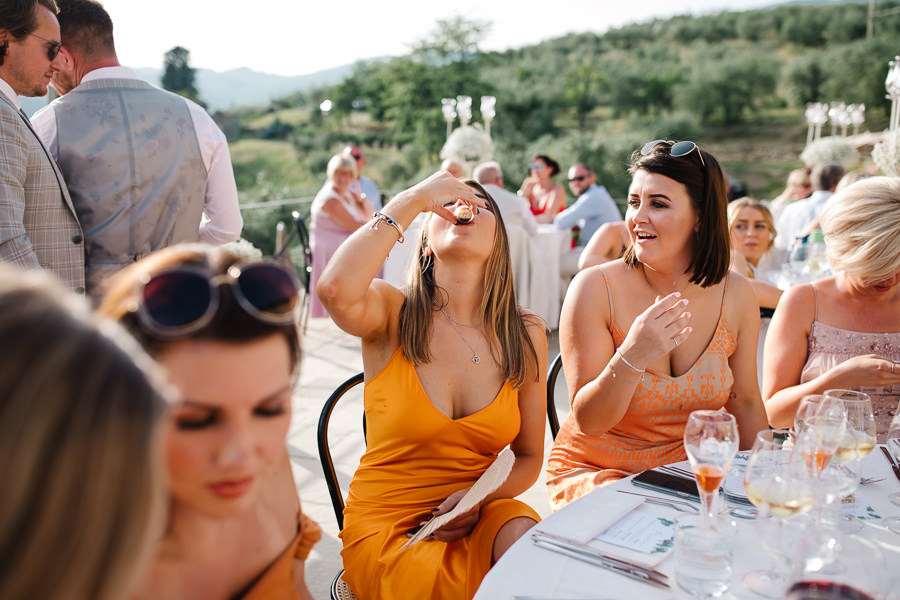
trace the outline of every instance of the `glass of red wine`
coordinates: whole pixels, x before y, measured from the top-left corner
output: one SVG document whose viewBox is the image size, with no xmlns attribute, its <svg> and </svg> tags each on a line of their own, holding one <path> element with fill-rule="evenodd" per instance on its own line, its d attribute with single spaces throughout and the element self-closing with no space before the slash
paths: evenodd
<svg viewBox="0 0 900 600">
<path fill-rule="evenodd" d="M 812 528 L 801 537 L 796 547 L 790 586 L 785 598 L 791 600 L 875 600 L 884 597 L 887 591 L 888 575 L 883 551 L 873 542 L 856 534 L 843 534 L 838 531 Z"/>
</svg>

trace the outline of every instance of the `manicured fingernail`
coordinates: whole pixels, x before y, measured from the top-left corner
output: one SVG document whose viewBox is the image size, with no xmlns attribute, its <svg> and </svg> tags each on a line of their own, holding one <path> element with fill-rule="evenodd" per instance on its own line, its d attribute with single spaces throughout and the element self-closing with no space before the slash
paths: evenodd
<svg viewBox="0 0 900 600">
<path fill-rule="evenodd" d="M 681 293 L 679 292 L 675 292 L 674 295 L 676 298 L 681 297 Z"/>
<path fill-rule="evenodd" d="M 685 315 L 686 318 L 690 318 L 691 317 L 691 313 L 690 312 L 686 312 Z"/>
</svg>

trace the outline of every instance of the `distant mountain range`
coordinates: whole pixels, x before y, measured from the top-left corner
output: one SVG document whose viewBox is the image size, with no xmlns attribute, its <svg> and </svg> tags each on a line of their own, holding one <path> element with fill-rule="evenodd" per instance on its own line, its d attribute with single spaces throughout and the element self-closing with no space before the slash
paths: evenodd
<svg viewBox="0 0 900 600">
<path fill-rule="evenodd" d="M 210 112 L 233 109 L 241 106 L 264 105 L 273 99 L 306 89 L 319 86 L 336 84 L 351 74 L 356 63 L 304 75 L 289 77 L 258 72 L 247 68 L 239 68 L 222 72 L 199 68 L 195 71 L 195 80 L 201 100 L 206 104 Z M 160 85 L 162 68 L 134 68 L 139 77 L 155 85 Z M 21 98 L 24 111 L 30 115 L 48 103 L 49 99 L 45 96 L 41 98 Z"/>
</svg>

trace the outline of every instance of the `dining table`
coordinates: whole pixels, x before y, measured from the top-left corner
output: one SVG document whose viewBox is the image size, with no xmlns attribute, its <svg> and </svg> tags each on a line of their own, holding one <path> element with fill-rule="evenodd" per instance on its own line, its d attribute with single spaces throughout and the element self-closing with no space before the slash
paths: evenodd
<svg viewBox="0 0 900 600">
<path fill-rule="evenodd" d="M 674 500 L 672 496 L 632 485 L 632 476 L 596 488 L 586 495 L 545 518 L 513 544 L 487 574 L 473 600 L 481 600 L 675 599 L 692 597 L 676 585 L 672 552 L 667 552 L 661 560 L 649 558 L 638 564 L 647 564 L 667 578 L 668 589 L 624 576 L 614 569 L 599 567 L 535 542 L 542 535 L 588 539 L 605 531 L 631 511 L 639 511 L 669 523 L 685 510 L 684 504 L 674 503 L 670 506 L 652 503 L 633 493 L 654 497 L 663 501 Z M 889 589 L 894 591 L 887 598 L 900 598 L 900 534 L 890 530 L 883 523 L 884 518 L 900 516 L 900 507 L 889 502 L 888 495 L 900 490 L 900 482 L 878 447 L 861 460 L 861 474 L 871 482 L 858 487 L 851 515 L 863 524 L 857 534 L 877 544 L 884 553 Z M 738 526 L 730 588 L 723 598 L 755 600 L 763 598 L 743 585 L 742 578 L 748 571 L 774 568 L 776 562 L 760 541 L 762 521 L 748 514 L 754 512 L 737 508 L 734 519 Z M 636 554 L 631 550 L 607 552 L 612 546 L 606 544 L 600 547 L 607 554 L 627 561 Z M 738 477 L 740 459 L 746 461 L 747 452 L 738 454 L 730 477 Z M 720 505 L 726 509 L 739 505 L 720 501 Z"/>
</svg>

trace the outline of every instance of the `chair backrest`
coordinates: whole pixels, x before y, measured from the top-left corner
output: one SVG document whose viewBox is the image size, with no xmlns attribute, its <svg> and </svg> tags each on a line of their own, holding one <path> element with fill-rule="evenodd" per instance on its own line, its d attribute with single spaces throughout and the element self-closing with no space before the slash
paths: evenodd
<svg viewBox="0 0 900 600">
<path fill-rule="evenodd" d="M 547 382 L 547 415 L 552 437 L 555 440 L 560 428 L 558 416 L 556 410 L 554 395 L 556 382 L 559 374 L 562 370 L 562 361 L 561 354 L 558 354 L 552 362 L 548 369 Z"/>
<path fill-rule="evenodd" d="M 344 501 L 328 442 L 328 428 L 332 412 L 340 399 L 353 388 L 364 381 L 363 373 L 358 373 L 345 381 L 332 393 L 325 403 L 320 414 L 317 430 L 317 439 L 319 456 L 339 530 L 343 530 L 343 510 L 345 506 Z M 365 418 L 363 415 L 363 431 L 364 437 L 366 432 Z"/>
</svg>

